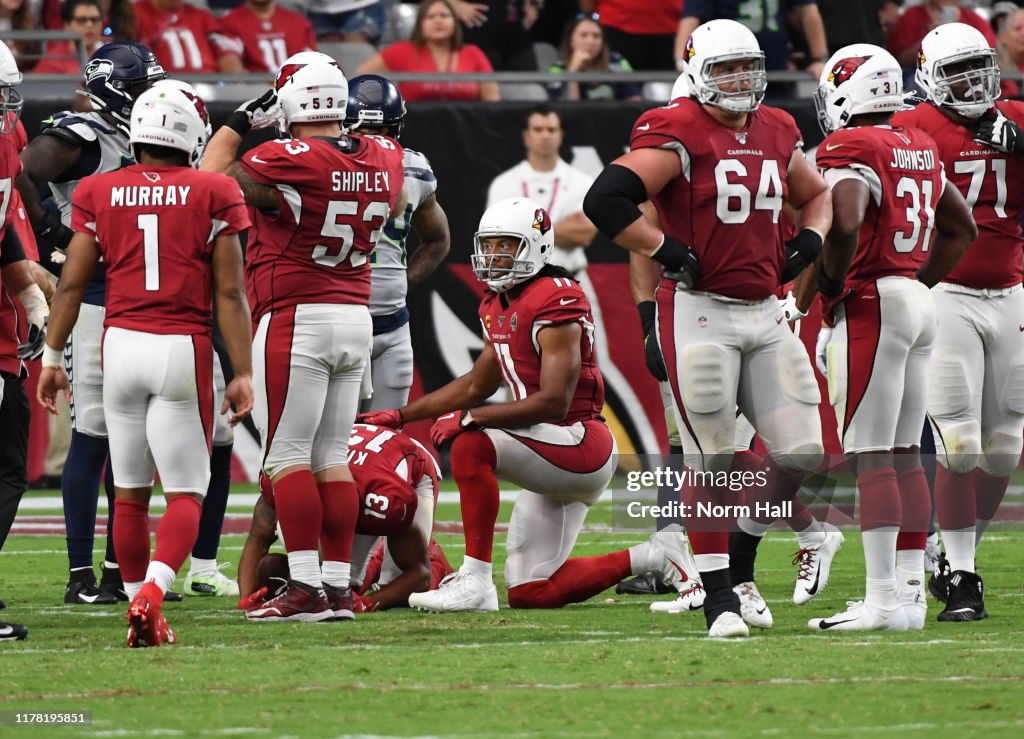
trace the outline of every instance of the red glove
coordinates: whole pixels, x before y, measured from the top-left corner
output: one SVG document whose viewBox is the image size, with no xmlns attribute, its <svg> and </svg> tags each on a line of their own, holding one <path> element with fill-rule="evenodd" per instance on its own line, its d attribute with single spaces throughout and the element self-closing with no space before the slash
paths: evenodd
<svg viewBox="0 0 1024 739">
<path fill-rule="evenodd" d="M 262 606 L 267 599 L 269 593 L 268 588 L 264 586 L 240 600 L 237 607 L 239 610 L 248 611 Z"/>
<path fill-rule="evenodd" d="M 356 422 L 362 424 L 378 426 L 397 430 L 401 429 L 404 424 L 404 419 L 399 409 L 389 410 L 375 411 L 359 414 L 356 418 Z"/>
<path fill-rule="evenodd" d="M 374 611 L 379 607 L 379 603 L 377 601 L 363 595 L 354 594 L 354 607 L 353 609 L 355 613 L 366 613 Z"/>
<path fill-rule="evenodd" d="M 437 419 L 430 432 L 431 439 L 435 447 L 440 451 L 443 445 L 449 442 L 463 432 L 470 429 L 472 425 L 463 426 L 462 421 L 468 411 L 464 410 L 450 413 L 442 416 Z"/>
</svg>

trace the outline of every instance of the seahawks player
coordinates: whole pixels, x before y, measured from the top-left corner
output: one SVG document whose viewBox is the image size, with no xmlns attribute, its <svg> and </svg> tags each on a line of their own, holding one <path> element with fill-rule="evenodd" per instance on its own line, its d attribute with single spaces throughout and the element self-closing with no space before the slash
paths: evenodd
<svg viewBox="0 0 1024 739">
<path fill-rule="evenodd" d="M 134 42 L 118 41 L 103 46 L 91 56 L 83 71 L 85 90 L 96 112 L 61 111 L 44 120 L 42 131 L 21 154 L 23 169 L 16 183 L 39 243 L 55 250 L 50 260 L 59 265 L 70 240 L 71 197 L 80 180 L 89 175 L 112 171 L 132 162 L 128 141 L 129 117 L 136 97 L 166 75 L 150 49 Z M 104 316 L 104 270 L 98 268 L 87 288 L 80 315 L 65 351 L 65 368 L 71 381 L 72 438 L 62 482 L 70 574 L 64 601 L 68 603 L 111 604 L 116 603 L 121 580 L 113 551 L 113 538 L 109 523 L 103 588 L 96 587 L 92 558 L 99 481 L 108 460 L 107 430 L 102 405 L 102 381 L 100 347 Z M 40 193 L 49 187 L 55 208 L 45 207 Z M 112 474 L 107 466 L 106 482 L 108 499 L 112 511 Z"/>
<path fill-rule="evenodd" d="M 389 219 L 371 257 L 372 275 L 370 310 L 373 322 L 372 377 L 373 397 L 364 402 L 362 411 L 402 408 L 407 403 L 413 376 L 413 358 L 406 303 L 407 292 L 424 281 L 444 260 L 450 249 L 450 234 L 446 215 L 436 199 L 436 179 L 428 161 L 424 155 L 405 147 L 403 161 L 409 201 L 404 212 Z M 397 139 L 402 131 L 406 109 L 398 88 L 383 76 L 369 74 L 355 77 L 349 81 L 349 97 L 345 126 L 351 133 L 386 135 Z M 412 228 L 421 242 L 410 260 L 405 245 Z"/>
</svg>

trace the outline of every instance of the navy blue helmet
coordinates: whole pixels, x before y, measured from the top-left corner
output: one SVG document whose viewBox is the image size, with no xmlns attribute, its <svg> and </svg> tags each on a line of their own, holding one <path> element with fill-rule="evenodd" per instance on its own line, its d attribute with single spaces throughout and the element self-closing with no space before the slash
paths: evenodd
<svg viewBox="0 0 1024 739">
<path fill-rule="evenodd" d="M 349 97 L 344 125 L 349 130 L 357 130 L 363 127 L 384 128 L 389 136 L 397 139 L 401 133 L 406 113 L 404 101 L 396 85 L 385 77 L 373 74 L 367 74 L 352 78 L 349 82 Z"/>
<path fill-rule="evenodd" d="M 147 47 L 139 43 L 124 41 L 117 41 L 101 46 L 90 58 L 83 69 L 83 78 L 88 96 L 97 110 L 105 110 L 127 126 L 135 99 L 157 81 L 167 77 L 153 52 Z"/>
</svg>

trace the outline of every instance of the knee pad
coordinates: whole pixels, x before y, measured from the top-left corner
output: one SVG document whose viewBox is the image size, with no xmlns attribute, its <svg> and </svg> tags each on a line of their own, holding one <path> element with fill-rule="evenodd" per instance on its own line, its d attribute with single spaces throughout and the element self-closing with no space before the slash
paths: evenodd
<svg viewBox="0 0 1024 739">
<path fill-rule="evenodd" d="M 713 414 L 725 408 L 727 401 L 734 404 L 735 400 L 733 388 L 734 384 L 728 354 L 722 347 L 712 344 L 696 344 L 684 348 L 680 353 L 680 388 L 686 411 L 698 414 Z"/>
<path fill-rule="evenodd" d="M 1005 407 L 1014 414 L 1024 415 L 1024 355 L 1018 354 L 1013 358 L 1007 372 L 1006 380 L 1000 394 L 1002 400 Z"/>
<path fill-rule="evenodd" d="M 983 441 L 980 458 L 977 466 L 988 475 L 995 477 L 1007 477 L 1015 471 L 1020 460 L 1023 442 L 1022 434 L 1009 434 L 998 431 L 986 435 Z"/>
<path fill-rule="evenodd" d="M 808 356 L 801 343 L 793 336 L 793 341 L 786 341 L 778 355 L 778 369 L 780 385 L 787 396 L 794 401 L 803 404 L 817 406 L 820 401 L 820 392 Z"/>
<path fill-rule="evenodd" d="M 961 474 L 969 472 L 977 466 L 982 449 L 980 424 L 973 419 L 955 423 L 932 417 L 932 423 L 938 429 L 937 447 L 941 444 L 942 450 L 937 452 L 937 461 L 951 472 Z"/>
<path fill-rule="evenodd" d="M 483 431 L 469 431 L 458 435 L 452 443 L 450 456 L 453 478 L 457 481 L 462 477 L 473 476 L 479 473 L 481 467 L 493 471 L 496 466 L 496 452 L 493 444 Z"/>
<path fill-rule="evenodd" d="M 959 349 L 952 346 L 936 347 L 933 354 L 930 369 L 931 377 L 928 396 L 928 411 L 932 416 L 943 417 L 957 417 L 970 412 L 971 398 L 971 390 L 967 375 L 966 366 Z"/>
</svg>

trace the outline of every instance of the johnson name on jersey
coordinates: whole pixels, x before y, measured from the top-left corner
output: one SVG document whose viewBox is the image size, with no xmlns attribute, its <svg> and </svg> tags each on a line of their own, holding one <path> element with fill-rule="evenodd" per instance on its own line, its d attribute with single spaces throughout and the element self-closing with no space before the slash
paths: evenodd
<svg viewBox="0 0 1024 739">
<path fill-rule="evenodd" d="M 981 289 L 1010 287 L 1022 282 L 1022 241 L 1021 219 L 1024 214 L 1024 158 L 1001 152 L 973 140 L 973 132 L 951 120 L 932 104 L 923 102 L 914 109 L 897 113 L 892 125 L 913 126 L 926 132 L 935 140 L 941 160 L 945 165 L 945 175 L 961 192 L 971 210 L 979 231 L 979 237 L 943 281 Z M 1016 101 L 999 101 L 995 105 L 1004 115 L 1020 125 L 1024 125 L 1024 103 Z"/>
<path fill-rule="evenodd" d="M 789 113 L 763 105 L 750 115 L 746 128 L 734 130 L 716 121 L 693 99 L 685 98 L 643 113 L 634 126 L 630 143 L 631 149 L 662 148 L 678 153 L 682 173 L 653 198 L 664 232 L 695 249 L 702 271 L 694 289 L 739 299 L 761 300 L 773 295 L 780 284 L 784 253 L 781 213 L 788 194 L 787 172 L 795 151 L 802 146 L 801 135 Z"/>
<path fill-rule="evenodd" d="M 578 283 L 569 278 L 540 276 L 526 282 L 520 293 L 506 303 L 507 293 L 489 293 L 482 301 L 479 312 L 485 338 L 490 342 L 497 356 L 504 381 L 516 401 L 539 391 L 541 362 L 538 334 L 545 327 L 577 322 L 582 328 L 580 349 L 581 359 L 579 379 L 566 417 L 560 425 L 569 425 L 598 417 L 604 404 L 604 382 L 596 363 L 594 348 L 594 326 L 589 301 Z"/>
<path fill-rule="evenodd" d="M 406 272 L 407 268 L 407 240 L 412 228 L 412 216 L 424 201 L 437 191 L 437 181 L 427 158 L 423 154 L 405 148 L 403 156 L 405 183 L 408 194 L 408 204 L 402 214 L 393 214 L 386 224 L 370 258 L 372 269 L 372 283 L 370 303 L 370 313 L 375 316 L 391 315 L 405 306 L 408 284 Z"/>
</svg>

